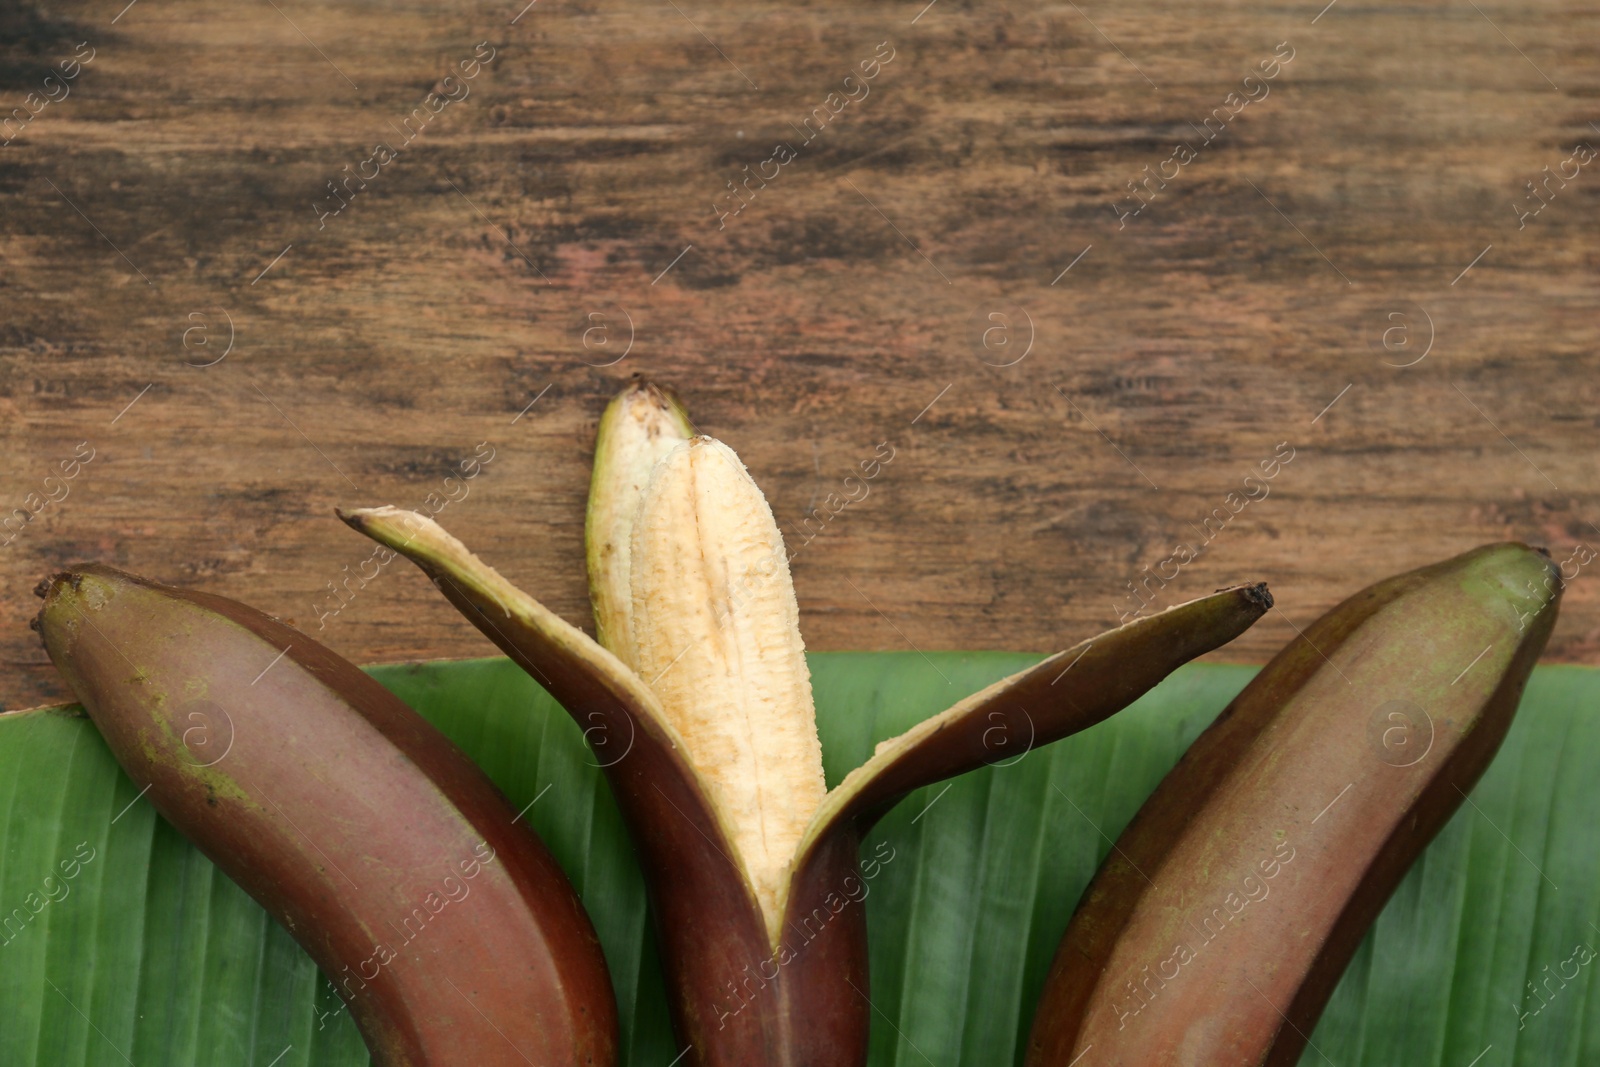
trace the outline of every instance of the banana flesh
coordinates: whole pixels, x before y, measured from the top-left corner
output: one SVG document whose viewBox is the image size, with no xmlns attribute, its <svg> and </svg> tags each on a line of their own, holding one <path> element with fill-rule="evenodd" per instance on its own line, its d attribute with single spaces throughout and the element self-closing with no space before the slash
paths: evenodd
<svg viewBox="0 0 1600 1067">
<path fill-rule="evenodd" d="M 659 460 L 694 433 L 686 412 L 673 396 L 662 388 L 641 379 L 613 398 L 600 422 L 586 518 L 587 564 L 598 642 L 632 666 L 632 596 L 630 582 L 633 525 L 652 472 Z"/>
<path fill-rule="evenodd" d="M 779 906 L 794 850 L 826 791 L 810 681 L 798 619 L 798 608 L 781 536 L 765 498 L 731 448 L 703 435 L 677 447 L 656 464 L 632 531 L 630 586 L 632 594 L 631 646 L 620 654 L 655 692 L 669 720 L 685 740 L 690 760 L 734 828 L 735 842 L 770 929 L 781 924 Z"/>
</svg>

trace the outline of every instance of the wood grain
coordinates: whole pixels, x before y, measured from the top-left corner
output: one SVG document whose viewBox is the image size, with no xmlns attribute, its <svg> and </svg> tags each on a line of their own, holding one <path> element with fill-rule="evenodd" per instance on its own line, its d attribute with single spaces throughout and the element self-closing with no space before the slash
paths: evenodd
<svg viewBox="0 0 1600 1067">
<path fill-rule="evenodd" d="M 239 598 L 288 618 L 358 662 L 491 652 L 414 570 L 392 563 L 337 611 L 329 586 L 358 571 L 372 548 L 333 518 L 334 505 L 421 504 L 485 441 L 495 456 L 439 520 L 563 616 L 588 623 L 580 541 L 592 437 L 603 402 L 635 371 L 674 385 L 701 426 L 741 452 L 788 532 L 810 647 L 1058 649 L 1116 621 L 1136 580 L 1223 508 L 1223 528 L 1159 593 L 1158 608 L 1240 580 L 1269 580 L 1280 606 L 1219 658 L 1259 662 L 1345 594 L 1381 576 L 1500 538 L 1599 548 L 1596 164 L 1551 181 L 1580 143 L 1600 144 L 1600 13 L 1576 5 L 1430 2 L 1400 7 L 1267 3 L 734 4 L 719 0 L 540 0 L 536 5 L 149 1 L 28 7 L 0 0 L 0 115 L 23 102 L 84 41 L 95 58 L 0 151 L 0 510 L 68 494 L 0 536 L 0 701 L 17 708 L 65 695 L 28 624 L 36 580 L 61 564 L 90 558 Z M 1592 663 L 1600 649 L 1600 563 L 1572 582 L 1549 658 Z M 402 136 L 430 92 L 457 94 L 332 218 L 329 185 Z M 870 490 L 807 540 L 797 527 L 884 441 L 895 451 Z M 1159 173 L 1181 141 L 1201 146 L 1135 217 L 1127 182 Z M 1295 456 L 1235 515 L 1225 502 L 1286 441 Z M 467 83 L 458 66 L 487 40 L 494 57 Z M 760 173 L 736 216 L 725 183 Z M 94 459 L 46 488 L 83 441 Z M 1283 44 L 1294 56 L 1264 81 L 1261 66 Z M 861 61 L 893 54 L 864 82 Z"/>
</svg>

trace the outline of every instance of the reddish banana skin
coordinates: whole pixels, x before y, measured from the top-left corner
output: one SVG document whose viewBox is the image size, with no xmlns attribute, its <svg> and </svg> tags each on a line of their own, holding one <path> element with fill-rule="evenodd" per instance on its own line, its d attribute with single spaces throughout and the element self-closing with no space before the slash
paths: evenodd
<svg viewBox="0 0 1600 1067">
<path fill-rule="evenodd" d="M 773 957 L 758 903 L 732 858 L 733 852 L 684 757 L 624 695 L 571 658 L 539 631 L 519 625 L 491 603 L 419 559 L 444 595 L 566 708 L 579 724 L 627 753 L 617 758 L 605 746 L 595 750 L 630 827 L 650 896 L 665 971 L 674 1030 L 686 1046 L 681 1067 L 848 1067 L 866 1062 L 870 1007 L 850 986 L 867 991 L 866 924 L 858 903 L 835 915 L 793 960 L 778 967 L 775 980 L 748 979 Z M 805 913 L 831 887 L 858 876 L 857 834 L 822 848 L 789 910 L 791 920 Z"/>
<path fill-rule="evenodd" d="M 487 777 L 439 732 L 369 676 L 318 643 L 259 611 L 218 596 L 166 587 L 93 563 L 47 578 L 38 591 L 46 599 L 34 627 L 131 779 L 163 815 L 290 931 L 344 997 L 377 1067 L 613 1065 L 618 1044 L 615 1000 L 598 941 L 577 896 L 553 859 Z"/>
<path fill-rule="evenodd" d="M 1380 582 L 1332 609 L 1275 657 L 1190 748 L 1125 830 L 1083 897 L 1053 962 L 1035 1017 L 1026 1062 L 1032 1067 L 1166 1065 L 1185 1067 L 1293 1067 L 1359 942 L 1407 870 L 1470 791 L 1505 738 L 1524 686 L 1555 622 L 1561 578 L 1545 555 L 1522 544 L 1497 544 Z M 1383 712 L 1405 700 L 1427 712 L 1426 750 L 1419 716 Z M 1416 737 L 1418 748 L 1396 752 L 1390 741 Z"/>
</svg>

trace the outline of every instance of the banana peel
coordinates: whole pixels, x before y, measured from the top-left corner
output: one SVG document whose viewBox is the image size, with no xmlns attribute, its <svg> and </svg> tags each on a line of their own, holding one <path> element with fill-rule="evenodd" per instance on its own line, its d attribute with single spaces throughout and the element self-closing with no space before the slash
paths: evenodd
<svg viewBox="0 0 1600 1067">
<path fill-rule="evenodd" d="M 864 1064 L 870 1019 L 864 911 L 837 904 L 856 881 L 861 839 L 884 813 L 911 791 L 997 760 L 995 729 L 1045 745 L 1101 721 L 1130 703 L 1183 663 L 1232 640 L 1272 606 L 1264 584 L 1235 586 L 1118 627 L 1010 676 L 889 740 L 831 791 L 826 790 L 794 593 L 782 540 L 766 501 L 731 448 L 694 432 L 677 400 L 649 382 L 636 381 L 615 398 L 601 420 L 587 522 L 591 594 L 600 641 L 593 640 L 513 585 L 429 517 L 389 507 L 339 512 L 346 524 L 412 559 L 459 610 L 566 708 L 590 738 L 634 838 L 653 904 L 674 1022 L 689 1064 L 716 1067 Z"/>
</svg>

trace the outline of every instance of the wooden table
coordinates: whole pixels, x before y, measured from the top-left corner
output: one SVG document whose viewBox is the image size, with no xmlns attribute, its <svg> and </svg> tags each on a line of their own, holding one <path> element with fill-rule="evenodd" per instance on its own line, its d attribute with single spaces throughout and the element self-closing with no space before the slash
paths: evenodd
<svg viewBox="0 0 1600 1067">
<path fill-rule="evenodd" d="M 1497 538 L 1599 548 L 1596 166 L 1580 158 L 1600 141 L 1600 13 L 1486 0 L 1401 6 L 1238 3 L 735 3 L 707 0 L 312 5 L 303 0 L 71 2 L 43 12 L 0 0 L 0 94 L 15 118 L 0 153 L 0 413 L 5 425 L 1 508 L 13 510 L 0 568 L 5 707 L 57 700 L 65 692 L 28 625 L 40 576 L 86 558 L 236 597 L 288 618 L 359 662 L 492 653 L 408 563 L 394 563 L 341 602 L 332 591 L 372 550 L 332 517 L 333 506 L 447 500 L 439 520 L 549 606 L 588 625 L 580 539 L 594 427 L 606 399 L 634 372 L 674 385 L 701 426 L 741 452 L 788 533 L 810 647 L 1055 649 L 1116 622 L 1146 572 L 1158 607 L 1248 578 L 1269 580 L 1280 607 L 1219 657 L 1260 662 L 1335 601 L 1369 581 Z M 1572 583 L 1549 658 L 1592 663 L 1600 649 L 1600 562 Z M 864 499 L 798 530 L 879 449 L 893 454 Z M 483 441 L 494 456 L 471 482 L 445 482 Z M 1203 549 L 1187 566 L 1168 562 L 1181 543 Z M 1258 465 L 1293 449 L 1268 482 Z"/>
</svg>

